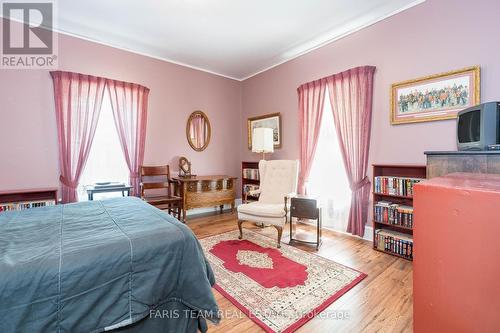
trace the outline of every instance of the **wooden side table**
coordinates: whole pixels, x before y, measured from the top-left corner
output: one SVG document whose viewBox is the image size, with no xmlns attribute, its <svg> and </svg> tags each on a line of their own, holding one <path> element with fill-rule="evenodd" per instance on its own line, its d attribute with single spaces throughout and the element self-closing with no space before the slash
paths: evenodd
<svg viewBox="0 0 500 333">
<path fill-rule="evenodd" d="M 300 195 L 295 197 L 291 198 L 290 209 L 290 243 L 295 242 L 317 245 L 316 246 L 317 251 L 321 245 L 322 240 L 321 239 L 322 228 L 321 221 L 321 207 L 319 207 L 317 198 L 309 196 Z M 293 223 L 293 217 L 297 218 L 301 218 L 305 219 L 316 220 L 316 231 L 315 240 L 311 240 L 309 236 L 307 239 L 298 239 L 294 238 L 292 222 Z"/>
</svg>

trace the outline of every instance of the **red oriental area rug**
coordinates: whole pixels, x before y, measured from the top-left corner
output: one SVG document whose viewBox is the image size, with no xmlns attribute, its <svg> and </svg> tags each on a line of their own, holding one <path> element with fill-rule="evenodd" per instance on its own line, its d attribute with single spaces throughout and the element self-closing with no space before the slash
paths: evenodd
<svg viewBox="0 0 500 333">
<path fill-rule="evenodd" d="M 276 240 L 245 229 L 243 240 L 238 240 L 239 231 L 233 231 L 202 239 L 200 242 L 215 273 L 217 290 L 266 331 L 284 333 L 292 332 L 307 322 L 367 276 L 363 273 L 332 261 L 285 244 L 278 250 L 275 245 Z"/>
</svg>

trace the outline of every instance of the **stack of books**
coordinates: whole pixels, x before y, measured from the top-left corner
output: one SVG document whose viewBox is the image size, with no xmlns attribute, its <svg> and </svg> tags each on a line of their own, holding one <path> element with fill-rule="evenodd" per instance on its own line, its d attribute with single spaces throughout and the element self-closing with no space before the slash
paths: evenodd
<svg viewBox="0 0 500 333">
<path fill-rule="evenodd" d="M 413 195 L 413 188 L 414 184 L 419 183 L 425 179 L 419 178 L 391 177 L 384 176 L 378 176 L 374 178 L 374 192 L 379 194 L 394 195 L 410 197 L 414 196 Z"/>
<path fill-rule="evenodd" d="M 381 229 L 375 230 L 375 247 L 379 250 L 396 254 L 409 259 L 413 259 L 413 240 L 412 236 L 405 234 L 389 230 Z"/>
<path fill-rule="evenodd" d="M 55 204 L 54 200 L 44 200 L 42 201 L 18 202 L 12 203 L 0 203 L 0 212 L 9 211 L 19 210 L 23 210 L 32 208 L 48 206 L 55 205 Z"/>
<path fill-rule="evenodd" d="M 385 223 L 388 224 L 401 226 L 409 228 L 413 228 L 413 207 L 411 206 L 403 205 L 392 203 L 388 201 L 378 201 L 374 206 L 374 218 L 375 222 Z"/>
<path fill-rule="evenodd" d="M 259 169 L 245 168 L 242 170 L 243 176 L 243 178 L 248 179 L 257 180 L 261 179 L 259 177 Z"/>
<path fill-rule="evenodd" d="M 246 194 L 250 191 L 258 190 L 259 189 L 259 185 L 247 184 L 246 183 L 243 187 L 243 193 Z"/>
</svg>

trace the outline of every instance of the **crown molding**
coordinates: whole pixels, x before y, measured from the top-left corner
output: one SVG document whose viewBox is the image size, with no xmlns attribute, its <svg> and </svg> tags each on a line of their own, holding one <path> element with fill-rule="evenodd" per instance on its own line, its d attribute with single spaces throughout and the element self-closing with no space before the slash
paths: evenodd
<svg viewBox="0 0 500 333">
<path fill-rule="evenodd" d="M 340 35 L 334 36 L 323 42 L 322 42 L 295 55 L 287 58 L 279 62 L 264 68 L 254 73 L 239 79 L 239 81 L 244 81 L 290 61 L 300 57 L 315 50 L 323 47 L 336 41 L 346 37 L 356 32 L 366 28 L 395 15 L 404 11 L 420 4 L 427 0 L 416 0 L 411 3 L 399 9 L 382 16 L 374 19 L 361 26 L 352 29 Z"/>
<path fill-rule="evenodd" d="M 312 47 L 306 49 L 292 56 L 286 57 L 286 58 L 271 65 L 258 70 L 248 75 L 241 77 L 237 77 L 217 72 L 204 68 L 192 65 L 179 61 L 174 60 L 167 57 L 161 57 L 152 54 L 131 49 L 130 48 L 81 35 L 63 30 L 56 27 L 52 30 L 57 33 L 91 42 L 147 57 L 177 65 L 206 73 L 241 82 L 256 76 L 269 70 L 300 57 L 315 50 L 323 47 L 336 41 L 346 37 L 354 33 L 377 23 L 422 3 L 427 0 L 416 0 L 399 9 L 387 14 L 374 19 L 361 26 L 352 29 L 340 35 L 335 35 L 320 43 Z M 23 23 L 22 21 L 15 18 L 8 18 L 11 20 L 19 23 Z M 5 18 L 0 13 L 0 17 Z"/>
</svg>

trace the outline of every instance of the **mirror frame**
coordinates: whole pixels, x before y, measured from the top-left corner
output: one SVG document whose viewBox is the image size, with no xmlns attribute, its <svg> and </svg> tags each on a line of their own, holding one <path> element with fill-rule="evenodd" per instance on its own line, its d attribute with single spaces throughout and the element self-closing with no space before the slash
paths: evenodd
<svg viewBox="0 0 500 333">
<path fill-rule="evenodd" d="M 200 152 L 206 149 L 210 142 L 211 138 L 211 125 L 209 119 L 205 113 L 200 110 L 198 110 L 191 113 L 187 121 L 186 128 L 186 135 L 188 142 L 192 149 L 196 151 Z M 198 116 L 201 115 L 205 120 L 207 124 L 208 137 L 205 143 L 202 147 L 196 147 L 191 140 L 190 133 L 190 125 L 191 121 L 194 117 Z"/>
<path fill-rule="evenodd" d="M 192 176 L 191 171 L 191 163 L 186 157 L 182 156 L 179 159 L 179 177 L 188 178 L 189 178 Z M 184 169 L 184 166 L 186 166 L 186 169 Z"/>
</svg>

